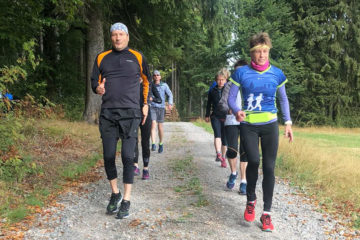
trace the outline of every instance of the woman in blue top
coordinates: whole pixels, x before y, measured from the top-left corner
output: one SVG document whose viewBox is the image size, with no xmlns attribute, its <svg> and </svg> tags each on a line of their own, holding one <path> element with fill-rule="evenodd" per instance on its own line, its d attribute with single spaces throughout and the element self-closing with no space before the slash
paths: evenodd
<svg viewBox="0 0 360 240">
<path fill-rule="evenodd" d="M 277 67 L 270 65 L 269 60 L 269 51 L 272 46 L 270 38 L 267 33 L 261 32 L 251 37 L 250 42 L 251 65 L 240 67 L 235 71 L 230 80 L 234 83 L 230 89 L 228 101 L 229 105 L 237 120 L 241 122 L 241 137 L 248 160 L 248 164 L 246 172 L 247 180 L 247 203 L 244 215 L 245 220 L 251 222 L 255 220 L 255 211 L 256 197 L 255 190 L 258 177 L 258 169 L 260 162 L 259 150 L 258 146 L 260 141 L 262 152 L 263 180 L 262 184 L 263 190 L 264 211 L 260 219 L 263 231 L 272 231 L 274 228 L 272 223 L 270 214 L 275 180 L 274 172 L 276 156 L 278 149 L 278 139 L 279 133 L 277 120 L 276 95 L 278 95 L 285 125 L 285 136 L 288 137 L 290 142 L 294 139 L 291 127 L 292 124 L 290 116 L 289 105 L 286 93 L 285 86 L 287 80 L 283 72 Z M 236 96 L 241 86 L 243 101 L 243 107 L 241 110 L 236 103 Z"/>
</svg>

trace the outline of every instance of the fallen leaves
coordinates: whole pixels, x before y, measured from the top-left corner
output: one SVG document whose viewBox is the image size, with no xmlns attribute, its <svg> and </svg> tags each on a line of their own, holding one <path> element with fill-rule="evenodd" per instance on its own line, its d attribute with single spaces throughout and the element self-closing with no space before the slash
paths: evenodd
<svg viewBox="0 0 360 240">
<path fill-rule="evenodd" d="M 129 224 L 130 227 L 136 227 L 142 223 L 143 222 L 139 219 L 136 219 L 132 220 Z"/>
</svg>

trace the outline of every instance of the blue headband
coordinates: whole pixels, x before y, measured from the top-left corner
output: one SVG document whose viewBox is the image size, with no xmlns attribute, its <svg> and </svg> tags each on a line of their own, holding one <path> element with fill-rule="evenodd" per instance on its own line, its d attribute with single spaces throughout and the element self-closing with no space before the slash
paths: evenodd
<svg viewBox="0 0 360 240">
<path fill-rule="evenodd" d="M 111 34 L 114 30 L 119 30 L 123 31 L 127 34 L 128 34 L 128 30 L 127 26 L 122 23 L 118 22 L 119 23 L 115 23 L 111 26 L 110 31 Z"/>
</svg>

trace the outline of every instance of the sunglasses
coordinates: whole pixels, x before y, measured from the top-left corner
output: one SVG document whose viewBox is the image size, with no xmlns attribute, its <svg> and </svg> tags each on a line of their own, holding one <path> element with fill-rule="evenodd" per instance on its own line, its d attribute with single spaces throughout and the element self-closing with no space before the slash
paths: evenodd
<svg viewBox="0 0 360 240">
<path fill-rule="evenodd" d="M 158 74 L 154 74 L 154 76 L 161 76 Z"/>
</svg>

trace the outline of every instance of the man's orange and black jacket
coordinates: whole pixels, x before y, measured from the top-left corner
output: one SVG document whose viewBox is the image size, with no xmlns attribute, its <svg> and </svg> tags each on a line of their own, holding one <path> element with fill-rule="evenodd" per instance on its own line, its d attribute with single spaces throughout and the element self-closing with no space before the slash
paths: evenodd
<svg viewBox="0 0 360 240">
<path fill-rule="evenodd" d="M 105 93 L 102 97 L 102 108 L 129 108 L 140 109 L 140 104 L 147 104 L 149 88 L 149 82 L 150 76 L 147 63 L 143 54 L 128 47 L 120 51 L 114 49 L 100 53 L 95 60 L 91 80 L 91 86 L 94 93 L 96 93 L 96 89 L 105 77 Z M 143 95 L 144 103 L 140 103 L 140 94 L 139 90 L 140 86 L 140 76 L 143 80 L 143 90 L 141 94 Z"/>
</svg>

